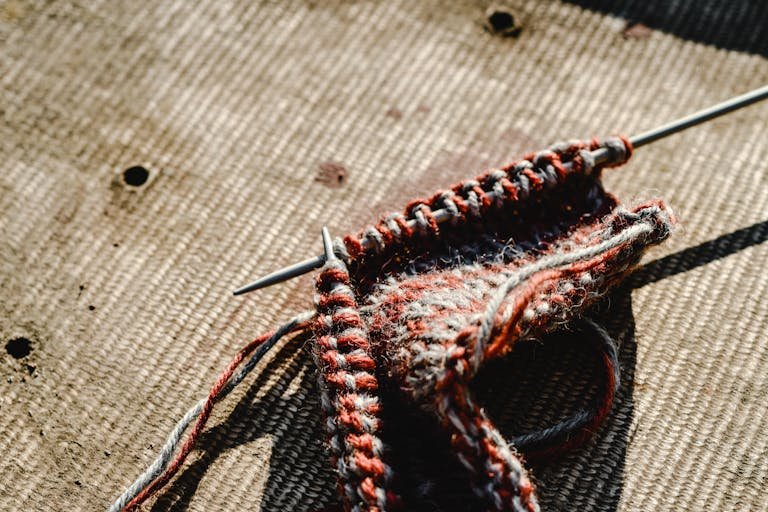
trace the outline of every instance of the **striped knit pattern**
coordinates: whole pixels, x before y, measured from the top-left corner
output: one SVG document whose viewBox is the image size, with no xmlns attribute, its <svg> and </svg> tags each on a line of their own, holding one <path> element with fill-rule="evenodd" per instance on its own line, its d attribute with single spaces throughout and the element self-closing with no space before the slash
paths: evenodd
<svg viewBox="0 0 768 512">
<path fill-rule="evenodd" d="M 475 491 L 480 497 L 485 498 L 493 510 L 512 510 L 518 512 L 538 512 L 539 507 L 533 492 L 533 486 L 518 456 L 474 400 L 467 385 L 458 379 L 454 379 L 450 382 L 442 383 L 435 393 L 434 407 L 441 424 L 450 435 L 450 442 L 461 463 L 471 472 Z"/>
<path fill-rule="evenodd" d="M 338 471 L 338 484 L 346 511 L 360 511 L 381 512 L 398 499 L 387 488 L 392 471 L 383 461 L 383 445 L 379 435 L 381 431 L 379 386 L 375 372 L 376 364 L 370 352 L 367 329 L 360 315 L 345 265 L 341 260 L 332 260 L 325 265 L 317 281 L 318 296 L 316 302 L 318 314 L 314 327 L 316 338 L 315 358 L 318 368 L 322 407 L 326 418 L 325 422 L 332 461 Z"/>
<path fill-rule="evenodd" d="M 409 352 L 422 356 L 411 363 L 408 371 L 395 367 L 418 398 L 434 389 L 439 378 L 431 371 L 419 372 L 421 359 L 449 361 L 457 357 L 453 350 L 472 351 L 464 373 L 475 375 L 485 359 L 502 355 L 510 350 L 517 339 L 536 337 L 566 324 L 578 316 L 617 283 L 634 267 L 647 247 L 661 242 L 669 236 L 673 218 L 663 203 L 653 201 L 630 210 L 620 207 L 599 223 L 588 225 L 553 244 L 545 251 L 530 253 L 520 252 L 510 261 L 492 264 L 472 263 L 439 271 L 390 277 L 376 286 L 364 309 L 372 329 L 372 337 L 385 343 L 389 350 L 396 346 L 397 361 L 403 360 L 402 354 Z"/>
</svg>

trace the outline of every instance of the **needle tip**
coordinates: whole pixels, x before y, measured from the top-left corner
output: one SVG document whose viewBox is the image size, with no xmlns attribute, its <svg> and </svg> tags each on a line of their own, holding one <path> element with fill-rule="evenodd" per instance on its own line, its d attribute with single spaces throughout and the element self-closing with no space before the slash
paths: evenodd
<svg viewBox="0 0 768 512">
<path fill-rule="evenodd" d="M 292 278 L 306 273 L 316 268 L 322 267 L 325 261 L 325 256 L 318 256 L 295 264 L 262 277 L 255 281 L 234 291 L 234 295 L 240 295 L 285 281 Z"/>
<path fill-rule="evenodd" d="M 333 242 L 327 227 L 323 226 L 321 231 L 323 243 L 325 259 L 327 261 L 331 261 L 337 259 L 333 249 Z"/>
<path fill-rule="evenodd" d="M 252 283 L 250 284 L 239 288 L 234 291 L 233 294 L 235 296 L 241 295 L 260 288 L 260 280 L 259 280 Z"/>
</svg>

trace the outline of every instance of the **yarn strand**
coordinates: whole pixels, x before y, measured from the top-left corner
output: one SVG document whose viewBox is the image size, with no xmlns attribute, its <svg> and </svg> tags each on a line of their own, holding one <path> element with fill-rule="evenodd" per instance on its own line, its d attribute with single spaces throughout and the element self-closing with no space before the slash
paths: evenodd
<svg viewBox="0 0 768 512">
<path fill-rule="evenodd" d="M 293 332 L 304 330 L 315 315 L 312 310 L 298 315 L 273 332 L 260 336 L 241 349 L 236 356 L 218 377 L 207 398 L 201 400 L 184 415 L 171 432 L 157 457 L 145 472 L 140 475 L 110 506 L 109 512 L 119 512 L 125 510 L 136 510 L 138 506 L 164 486 L 178 471 L 191 451 L 202 432 L 215 404 L 229 394 L 235 387 L 241 383 L 263 357 L 282 337 Z M 182 442 L 182 435 L 186 430 L 195 421 L 193 428 L 184 440 L 180 450 L 179 446 Z M 241 364 L 252 353 L 251 357 L 235 375 L 235 372 Z"/>
<path fill-rule="evenodd" d="M 595 401 L 594 410 L 582 410 L 557 424 L 540 430 L 512 438 L 509 443 L 525 455 L 527 461 L 538 460 L 550 460 L 556 456 L 576 447 L 588 440 L 610 412 L 620 383 L 620 370 L 617 344 L 604 328 L 588 317 L 583 317 L 573 322 L 570 327 L 572 331 L 587 336 L 591 342 L 598 350 L 605 374 L 602 385 L 602 391 Z"/>
</svg>

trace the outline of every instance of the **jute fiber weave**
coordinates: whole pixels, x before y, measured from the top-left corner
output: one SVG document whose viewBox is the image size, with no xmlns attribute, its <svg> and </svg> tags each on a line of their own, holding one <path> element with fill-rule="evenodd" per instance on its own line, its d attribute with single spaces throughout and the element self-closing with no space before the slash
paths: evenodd
<svg viewBox="0 0 768 512">
<path fill-rule="evenodd" d="M 485 30 L 488 2 L 298 2 L 104 2 L 8 0 L 0 3 L 0 337 L 0 510 L 103 510 L 151 462 L 172 426 L 202 396 L 239 346 L 312 305 L 312 280 L 306 276 L 244 297 L 232 297 L 231 290 L 266 272 L 319 252 L 322 224 L 338 236 L 373 223 L 381 213 L 401 210 L 406 202 L 560 140 L 638 132 L 768 82 L 766 7 L 755 1 L 606 2 L 507 1 L 495 5 L 512 13 L 520 35 L 505 38 Z M 626 166 L 606 173 L 606 188 L 628 203 L 662 195 L 678 216 L 681 227 L 669 241 L 649 254 L 642 269 L 597 312 L 601 321 L 621 344 L 622 381 L 613 411 L 592 442 L 556 462 L 532 468 L 543 510 L 766 510 L 768 480 L 768 273 L 768 105 L 759 105 L 641 149 Z M 243 386 L 219 405 L 193 458 L 152 506 L 156 510 L 319 510 L 337 502 L 334 479 L 324 447 L 315 372 L 306 336 L 282 341 Z M 509 437 L 551 424 L 577 409 L 594 393 L 592 360 L 574 340 L 554 337 L 521 349 L 483 372 L 474 387 L 489 413 Z M 437 497 L 429 510 L 475 510 L 471 493 L 447 448 L 405 407 L 384 413 L 398 466 Z M 150 173 L 141 186 L 126 185 L 123 171 L 140 165 Z"/>
</svg>

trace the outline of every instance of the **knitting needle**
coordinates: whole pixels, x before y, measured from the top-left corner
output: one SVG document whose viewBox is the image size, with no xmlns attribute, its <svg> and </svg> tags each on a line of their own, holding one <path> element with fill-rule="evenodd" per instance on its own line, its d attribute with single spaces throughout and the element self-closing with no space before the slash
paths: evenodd
<svg viewBox="0 0 768 512">
<path fill-rule="evenodd" d="M 768 85 L 762 87 L 671 122 L 629 138 L 634 148 L 637 148 L 686 129 L 768 98 Z M 323 228 L 323 241 L 326 255 L 322 255 L 307 259 L 267 275 L 253 282 L 234 291 L 234 295 L 240 295 L 290 279 L 309 272 L 325 264 L 327 254 L 334 254 L 327 229 Z M 610 150 L 605 147 L 592 152 L 596 165 L 603 164 L 610 160 Z M 432 212 L 437 223 L 441 223 L 451 218 L 451 214 L 443 209 Z M 364 248 L 368 248 L 368 242 L 365 238 L 362 242 Z M 492 199 L 494 194 L 491 190 L 487 195 Z M 409 225 L 415 225 L 415 221 L 409 220 Z"/>
</svg>

